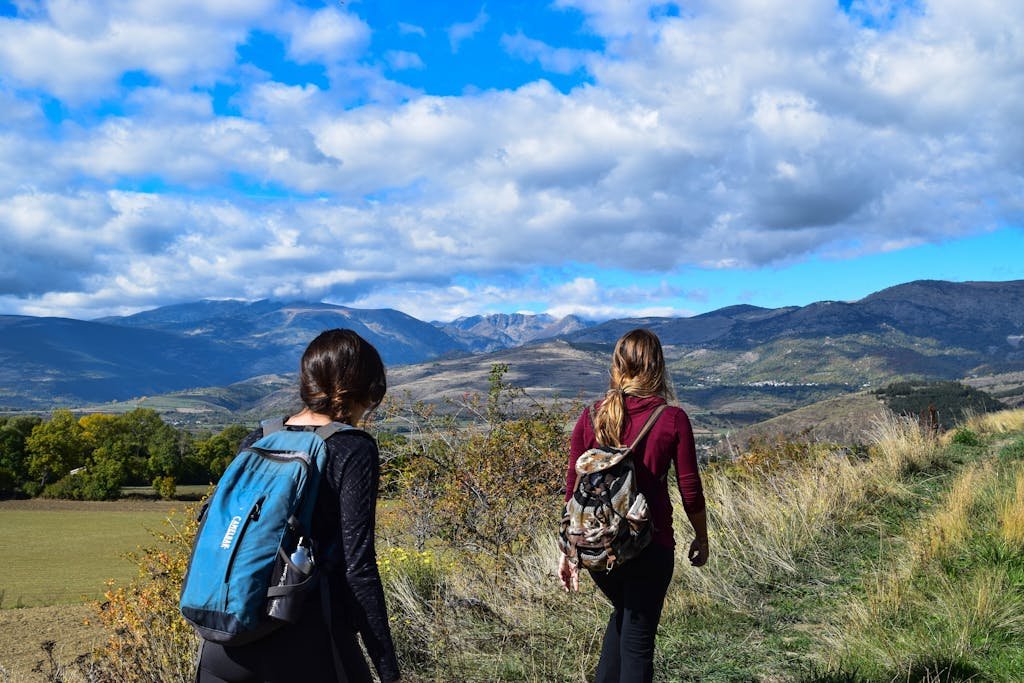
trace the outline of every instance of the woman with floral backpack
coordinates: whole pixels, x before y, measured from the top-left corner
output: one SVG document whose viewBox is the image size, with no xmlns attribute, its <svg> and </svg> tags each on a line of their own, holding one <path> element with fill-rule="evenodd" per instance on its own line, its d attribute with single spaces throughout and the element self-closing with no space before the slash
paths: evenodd
<svg viewBox="0 0 1024 683">
<path fill-rule="evenodd" d="M 688 549 L 688 560 L 695 566 L 705 565 L 709 554 L 704 501 L 690 422 L 682 408 L 666 405 L 674 399 L 659 338 L 647 329 L 634 329 L 617 341 L 613 354 L 609 389 L 604 399 L 582 413 L 572 433 L 566 484 L 566 511 L 563 522 L 559 577 L 565 591 L 577 590 L 579 566 L 585 567 L 613 607 L 605 632 L 595 680 L 599 683 L 652 682 L 655 636 L 675 560 L 672 512 L 667 480 L 672 465 L 685 510 L 695 536 Z"/>
</svg>

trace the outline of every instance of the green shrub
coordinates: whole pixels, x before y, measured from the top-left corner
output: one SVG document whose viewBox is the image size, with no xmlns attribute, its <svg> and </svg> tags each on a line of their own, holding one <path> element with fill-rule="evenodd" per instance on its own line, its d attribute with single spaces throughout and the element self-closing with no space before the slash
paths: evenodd
<svg viewBox="0 0 1024 683">
<path fill-rule="evenodd" d="M 137 578 L 126 585 L 116 586 L 111 581 L 104 601 L 97 605 L 96 617 L 106 630 L 107 638 L 88 661 L 79 663 L 86 680 L 98 683 L 185 683 L 194 679 L 193 675 L 198 642 L 192 629 L 182 618 L 178 610 L 178 600 L 191 549 L 191 545 L 198 526 L 195 516 L 196 509 L 189 507 L 182 516 L 172 512 L 162 529 L 153 531 L 154 542 L 131 557 L 139 569 Z"/>
<path fill-rule="evenodd" d="M 80 500 L 114 500 L 119 497 L 124 478 L 124 469 L 121 463 L 111 460 L 103 460 L 91 464 L 87 469 L 66 475 L 58 481 L 44 488 L 42 492 L 42 497 Z"/>
<path fill-rule="evenodd" d="M 999 458 L 1005 460 L 1019 460 L 1024 459 L 1024 438 L 1018 438 L 1018 439 L 1002 447 L 998 454 Z"/>
<path fill-rule="evenodd" d="M 967 428 L 961 428 L 956 430 L 952 438 L 952 443 L 961 445 L 974 447 L 982 445 L 981 439 L 977 433 Z"/>
<path fill-rule="evenodd" d="M 568 440 L 564 427 L 569 415 L 558 406 L 531 405 L 519 410 L 515 402 L 523 393 L 503 382 L 508 366 L 497 364 L 491 369 L 489 394 L 485 397 L 471 396 L 450 408 L 469 417 L 468 425 L 451 413 L 438 414 L 430 407 L 412 405 L 402 419 L 413 426 L 418 438 L 391 442 L 394 461 L 405 463 L 398 477 L 409 508 L 417 510 L 414 533 L 418 547 L 428 538 L 440 539 L 461 554 L 467 563 L 498 573 L 516 563 L 524 549 L 532 544 L 537 528 L 554 528 L 559 490 L 563 486 Z"/>
<path fill-rule="evenodd" d="M 161 499 L 166 500 L 172 500 L 176 492 L 176 482 L 173 476 L 161 476 L 155 478 L 152 484 L 154 490 Z"/>
</svg>

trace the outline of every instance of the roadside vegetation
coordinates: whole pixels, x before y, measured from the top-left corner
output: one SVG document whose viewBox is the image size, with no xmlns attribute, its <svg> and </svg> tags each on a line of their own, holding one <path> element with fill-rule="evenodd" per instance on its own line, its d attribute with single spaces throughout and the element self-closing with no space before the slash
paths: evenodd
<svg viewBox="0 0 1024 683">
<path fill-rule="evenodd" d="M 705 568 L 692 569 L 682 554 L 690 531 L 678 503 L 675 524 L 680 550 L 658 640 L 658 681 L 794 681 L 800 683 L 891 681 L 1015 681 L 1024 669 L 1024 410 L 966 416 L 954 429 L 936 434 L 915 419 L 888 414 L 863 427 L 862 444 L 836 444 L 798 436 L 761 437 L 746 445 L 735 460 L 708 465 L 703 474 L 711 534 L 711 560 Z M 379 558 L 405 681 L 586 681 L 594 668 L 609 607 L 585 577 L 579 594 L 566 595 L 557 588 L 555 534 L 569 425 L 580 406 L 539 404 L 504 381 L 505 367 L 495 366 L 486 396 L 468 396 L 443 411 L 406 403 L 392 405 L 382 417 L 401 432 L 381 434 L 385 499 L 379 519 Z M 140 576 L 128 584 L 112 586 L 95 613 L 107 633 L 105 645 L 75 663 L 40 658 L 50 681 L 188 681 L 195 644 L 176 612 L 177 592 L 193 532 L 191 512 L 172 516 L 158 539 L 136 556 Z"/>
</svg>

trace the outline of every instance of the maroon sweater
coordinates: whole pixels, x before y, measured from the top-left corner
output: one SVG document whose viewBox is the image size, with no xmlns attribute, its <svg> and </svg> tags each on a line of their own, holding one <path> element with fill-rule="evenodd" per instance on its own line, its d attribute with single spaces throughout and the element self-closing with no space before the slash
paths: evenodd
<svg viewBox="0 0 1024 683">
<path fill-rule="evenodd" d="M 674 463 L 677 483 L 682 497 L 684 508 L 689 514 L 704 511 L 705 503 L 697 463 L 692 429 L 687 415 L 681 408 L 669 406 L 665 409 L 649 432 L 634 451 L 638 489 L 647 499 L 654 531 L 653 542 L 671 548 L 675 545 L 672 527 L 672 506 L 669 498 L 667 481 L 670 465 Z M 580 454 L 597 445 L 588 410 L 584 410 L 577 422 L 572 434 L 566 484 L 566 501 L 573 495 L 577 477 L 575 465 Z M 626 415 L 620 442 L 628 446 L 638 435 L 650 413 L 666 400 L 657 396 L 642 398 L 626 396 Z"/>
</svg>

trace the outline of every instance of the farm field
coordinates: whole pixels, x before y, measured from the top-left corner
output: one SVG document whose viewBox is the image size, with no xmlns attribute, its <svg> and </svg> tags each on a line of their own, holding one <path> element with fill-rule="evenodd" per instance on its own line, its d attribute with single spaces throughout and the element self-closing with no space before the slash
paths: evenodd
<svg viewBox="0 0 1024 683">
<path fill-rule="evenodd" d="M 5 570 L 0 581 L 0 609 L 77 603 L 101 597 L 106 579 L 127 580 L 134 575 L 134 565 L 126 558 L 126 554 L 151 541 L 152 537 L 148 530 L 159 526 L 173 508 L 185 508 L 186 503 L 148 501 L 84 502 L 34 499 L 30 500 L 0 502 L 0 552 L 5 559 Z"/>
<path fill-rule="evenodd" d="M 148 529 L 160 527 L 172 509 L 183 509 L 187 503 L 177 502 L 130 500 L 107 502 L 85 502 L 35 499 L 14 501 L 0 501 L 0 551 L 6 559 L 0 592 L 0 664 L 15 681 L 43 681 L 44 677 L 32 673 L 32 668 L 45 656 L 39 644 L 52 639 L 58 643 L 54 652 L 60 662 L 71 662 L 77 655 L 92 651 L 103 632 L 94 622 L 94 610 L 91 601 L 102 597 L 108 579 L 123 583 L 134 577 L 137 568 L 125 555 L 154 540 Z"/>
<path fill-rule="evenodd" d="M 0 679 L 8 683 L 41 683 L 48 678 L 31 670 L 46 657 L 40 645 L 47 640 L 56 642 L 53 653 L 60 663 L 70 662 L 79 656 L 90 652 L 103 641 L 104 632 L 94 619 L 95 610 L 91 604 L 75 604 L 0 610 Z M 7 673 L 8 678 L 4 678 L 3 671 Z"/>
</svg>

